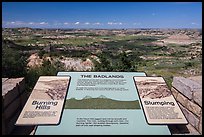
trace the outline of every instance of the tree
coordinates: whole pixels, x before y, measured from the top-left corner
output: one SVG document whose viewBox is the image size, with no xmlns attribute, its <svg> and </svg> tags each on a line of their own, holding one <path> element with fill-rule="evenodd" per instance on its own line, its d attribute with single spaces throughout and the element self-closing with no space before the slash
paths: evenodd
<svg viewBox="0 0 204 137">
<path fill-rule="evenodd" d="M 130 71 L 134 71 L 134 66 L 130 58 L 128 58 L 127 54 L 124 52 L 123 52 L 119 54 L 119 61 L 116 66 L 117 66 L 116 69 L 118 71 L 122 71 L 126 72 Z"/>
<path fill-rule="evenodd" d="M 9 77 L 7 78 L 16 77 L 23 77 L 26 73 L 26 65 L 27 63 L 26 58 L 25 56 L 21 56 L 23 55 L 18 51 L 11 48 L 7 47 L 7 45 L 2 44 L 2 73 L 2 77 Z"/>
<path fill-rule="evenodd" d="M 110 62 L 105 56 L 102 52 L 100 55 L 99 53 L 99 57 L 98 55 L 100 62 L 96 61 L 94 62 L 95 66 L 94 71 L 112 71 L 113 69 L 113 67 L 112 67 Z"/>
<path fill-rule="evenodd" d="M 40 76 L 45 76 L 56 75 L 58 71 L 62 71 L 66 69 L 64 68 L 63 64 L 59 61 L 53 62 L 53 63 L 48 60 L 45 60 L 44 58 L 42 66 L 39 66 L 31 68 L 27 71 L 26 78 L 26 82 L 28 85 L 30 91 L 31 91 Z"/>
</svg>

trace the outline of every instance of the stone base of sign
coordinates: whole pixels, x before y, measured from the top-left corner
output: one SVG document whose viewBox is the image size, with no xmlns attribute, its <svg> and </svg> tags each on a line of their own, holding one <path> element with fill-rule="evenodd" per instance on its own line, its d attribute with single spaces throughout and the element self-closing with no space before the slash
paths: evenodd
<svg viewBox="0 0 204 137">
<path fill-rule="evenodd" d="M 202 76 L 198 76 L 196 77 L 185 78 L 181 77 L 174 77 L 173 80 L 171 91 L 179 105 L 189 123 L 188 125 L 169 125 L 170 130 L 172 131 L 172 134 L 188 134 L 195 135 L 202 134 Z M 185 126 L 186 130 L 183 130 Z"/>
<path fill-rule="evenodd" d="M 2 135 L 8 135 L 13 134 L 14 130 L 16 132 L 20 127 L 15 126 L 15 123 L 27 100 L 29 95 L 25 91 L 25 79 L 23 78 L 2 78 Z M 20 133 L 26 133 L 23 130 L 22 130 L 23 132 Z M 22 129 L 26 129 L 25 127 Z"/>
</svg>

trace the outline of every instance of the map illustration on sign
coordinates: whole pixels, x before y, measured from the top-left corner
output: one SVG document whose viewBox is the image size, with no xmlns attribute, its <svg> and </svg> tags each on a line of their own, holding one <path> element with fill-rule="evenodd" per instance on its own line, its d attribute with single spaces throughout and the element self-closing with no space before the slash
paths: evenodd
<svg viewBox="0 0 204 137">
<path fill-rule="evenodd" d="M 142 105 L 148 124 L 186 124 L 188 123 L 177 103 L 167 86 L 163 78 L 161 77 L 134 77 L 134 79 L 137 89 Z"/>
<path fill-rule="evenodd" d="M 16 125 L 29 125 L 50 124 L 59 124 L 60 119 L 63 106 L 66 97 L 68 86 L 69 81 L 70 83 L 70 77 L 49 76 L 40 76 L 31 94 L 22 111 L 16 123 Z"/>
</svg>

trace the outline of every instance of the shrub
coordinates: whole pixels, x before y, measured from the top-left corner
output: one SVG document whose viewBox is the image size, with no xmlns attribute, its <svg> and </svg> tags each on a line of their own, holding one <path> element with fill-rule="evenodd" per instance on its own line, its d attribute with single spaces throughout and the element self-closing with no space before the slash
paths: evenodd
<svg viewBox="0 0 204 137">
<path fill-rule="evenodd" d="M 10 48 L 5 45 L 1 45 L 3 46 L 2 53 L 2 77 L 9 77 L 7 78 L 16 77 L 21 77 L 25 75 L 26 73 L 26 63 L 27 65 L 26 57 L 22 55 L 19 51 L 15 51 L 14 49 Z"/>
</svg>

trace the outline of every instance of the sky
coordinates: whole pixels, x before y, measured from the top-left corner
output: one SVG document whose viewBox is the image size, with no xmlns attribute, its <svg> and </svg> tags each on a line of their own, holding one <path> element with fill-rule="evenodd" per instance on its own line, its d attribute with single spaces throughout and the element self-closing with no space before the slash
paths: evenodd
<svg viewBox="0 0 204 137">
<path fill-rule="evenodd" d="M 118 29 L 135 28 L 202 28 L 202 2 L 2 2 L 2 27 L 5 28 L 27 27 L 36 28 L 99 28 L 110 29 L 114 28 Z"/>
</svg>

